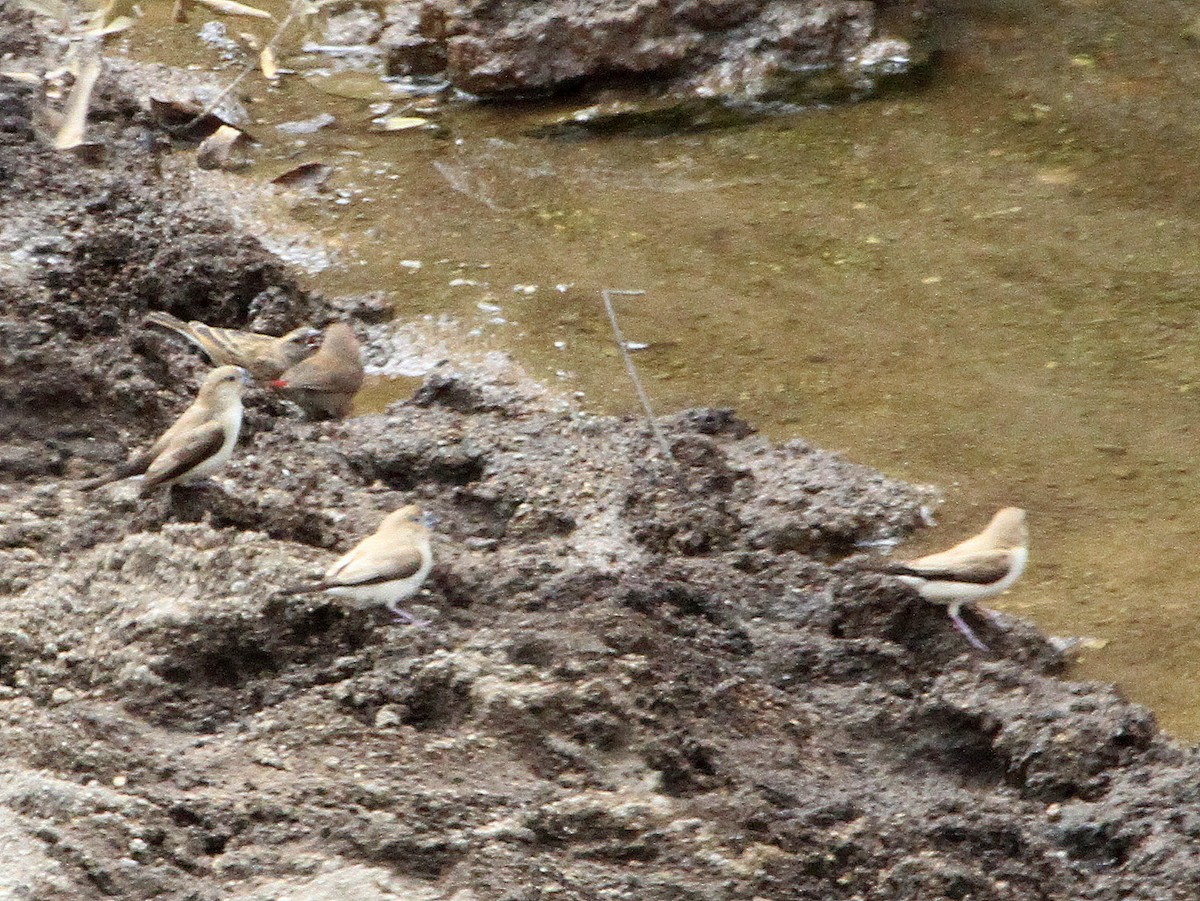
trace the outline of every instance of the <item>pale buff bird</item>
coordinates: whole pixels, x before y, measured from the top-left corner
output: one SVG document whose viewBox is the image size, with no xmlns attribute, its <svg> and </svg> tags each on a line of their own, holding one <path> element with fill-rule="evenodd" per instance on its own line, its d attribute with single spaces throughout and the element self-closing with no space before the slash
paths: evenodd
<svg viewBox="0 0 1200 901">
<path fill-rule="evenodd" d="M 312 356 L 294 365 L 272 382 L 272 386 L 282 391 L 286 397 L 296 403 L 312 418 L 343 418 L 351 412 L 354 398 L 365 379 L 359 343 L 348 323 L 334 323 L 327 327 L 320 349 Z"/>
<path fill-rule="evenodd" d="M 174 331 L 202 350 L 214 365 L 237 365 L 245 368 L 256 381 L 268 381 L 277 378 L 290 367 L 315 353 L 320 345 L 321 333 L 318 329 L 306 326 L 298 328 L 278 337 L 257 333 L 210 326 L 198 321 L 185 322 L 165 312 L 155 311 L 146 316 L 146 322 Z"/>
<path fill-rule="evenodd" d="M 284 594 L 304 594 L 324 591 L 334 596 L 349 599 L 356 608 L 382 604 L 399 620 L 409 624 L 424 625 L 399 605 L 418 591 L 430 572 L 433 563 L 429 520 L 417 505 L 407 505 L 387 515 L 376 530 L 330 566 L 321 581 L 315 585 L 289 589 Z"/>
<path fill-rule="evenodd" d="M 222 366 L 208 373 L 201 385 L 195 400 L 163 435 L 147 450 L 133 457 L 110 475 L 88 481 L 80 486 L 83 490 L 90 490 L 111 482 L 137 475 L 144 475 L 141 491 L 142 495 L 158 486 L 192 483 L 208 476 L 223 466 L 229 460 L 240 431 L 243 411 L 241 394 L 250 377 L 245 370 L 236 366 Z"/>
<path fill-rule="evenodd" d="M 989 649 L 974 633 L 960 615 L 961 608 L 999 595 L 1014 585 L 1025 570 L 1029 555 L 1029 538 L 1025 510 L 1008 506 L 997 512 L 983 531 L 947 550 L 908 561 L 887 562 L 870 567 L 876 571 L 893 575 L 928 601 L 947 606 L 950 617 L 956 627 L 975 648 L 985 651 Z"/>
</svg>

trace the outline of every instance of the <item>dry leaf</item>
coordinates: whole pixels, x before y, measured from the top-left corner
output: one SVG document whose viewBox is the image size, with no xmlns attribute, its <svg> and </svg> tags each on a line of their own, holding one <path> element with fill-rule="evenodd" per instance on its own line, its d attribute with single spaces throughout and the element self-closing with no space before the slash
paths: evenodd
<svg viewBox="0 0 1200 901">
<path fill-rule="evenodd" d="M 309 162 L 296 167 L 285 172 L 271 180 L 271 183 L 289 188 L 318 189 L 327 181 L 334 171 L 334 167 L 328 164 L 316 162 Z"/>
<path fill-rule="evenodd" d="M 273 80 L 277 78 L 279 73 L 276 57 L 272 48 L 269 44 L 261 52 L 259 56 L 260 67 L 263 74 L 267 79 Z"/>
<path fill-rule="evenodd" d="M 129 16 L 119 16 L 107 24 L 100 26 L 96 26 L 86 29 L 83 33 L 88 36 L 95 37 L 101 37 L 117 33 L 125 30 L 135 24 L 135 19 Z"/>
<path fill-rule="evenodd" d="M 273 20 L 273 16 L 267 11 L 240 3 L 235 0 L 193 0 L 198 5 L 203 6 L 221 15 L 260 18 Z"/>
<path fill-rule="evenodd" d="M 336 117 L 328 112 L 323 112 L 309 119 L 280 123 L 275 126 L 276 130 L 282 133 L 291 135 L 312 134 L 324 128 L 334 125 L 337 121 Z"/>
<path fill-rule="evenodd" d="M 65 4 L 58 0 L 17 0 L 16 7 L 54 19 L 65 20 L 68 15 L 68 10 Z"/>
<path fill-rule="evenodd" d="M 398 116 L 385 116 L 372 120 L 372 124 L 376 127 L 372 130 L 389 132 L 406 130 L 418 128 L 429 124 L 429 120 L 421 117 Z"/>
<path fill-rule="evenodd" d="M 0 72 L 0 77 L 9 79 L 24 84 L 32 86 L 39 87 L 43 84 L 43 79 L 35 73 L 5 70 Z"/>
<path fill-rule="evenodd" d="M 57 150 L 68 150 L 84 143 L 87 115 L 90 104 L 91 95 L 102 68 L 99 56 L 92 56 L 85 60 L 80 67 L 77 77 L 68 97 L 63 124 L 56 135 L 53 145 Z"/>
<path fill-rule="evenodd" d="M 136 0 L 110 0 L 91 17 L 88 27 L 89 31 L 98 31 L 104 29 L 116 20 L 124 18 L 135 19 L 138 14 L 136 7 Z"/>
<path fill-rule="evenodd" d="M 175 138 L 187 141 L 200 141 L 215 132 L 222 126 L 231 124 L 215 113 L 206 111 L 199 104 L 158 98 L 152 96 L 148 98 L 149 110 L 156 121 Z M 243 130 L 242 133 L 252 140 L 252 136 Z"/>
<path fill-rule="evenodd" d="M 202 142 L 197 152 L 197 165 L 203 169 L 234 169 L 244 167 L 249 161 L 235 155 L 235 151 L 251 142 L 246 134 L 235 127 L 223 124 Z"/>
</svg>

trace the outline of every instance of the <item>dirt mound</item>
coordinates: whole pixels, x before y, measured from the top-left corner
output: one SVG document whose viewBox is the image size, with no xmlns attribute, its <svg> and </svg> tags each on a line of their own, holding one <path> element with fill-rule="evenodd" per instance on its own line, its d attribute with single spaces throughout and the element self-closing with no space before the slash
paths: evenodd
<svg viewBox="0 0 1200 901">
<path fill-rule="evenodd" d="M 0 430 L 0 886 L 8 896 L 44 899 L 656 899 L 1191 899 L 1200 895 L 1200 760 L 1160 736 L 1150 714 L 1105 687 L 1060 681 L 1058 652 L 1027 623 L 976 624 L 994 654 L 975 655 L 939 610 L 841 562 L 863 542 L 901 535 L 918 526 L 928 494 L 801 442 L 773 445 L 727 411 L 701 410 L 662 419 L 673 459 L 660 460 L 642 421 L 584 415 L 463 373 L 437 369 L 413 401 L 342 423 L 297 423 L 266 399 L 253 397 L 246 438 L 216 486 L 138 499 L 121 484 L 83 495 L 70 482 L 102 470 L 161 427 L 192 391 L 196 356 L 138 324 L 146 309 L 276 329 L 325 313 L 255 241 L 181 203 L 186 186 L 159 174 L 140 114 L 107 85 L 108 138 L 123 151 L 91 169 L 35 143 L 28 90 L 0 77 L 0 199 L 7 214 L 0 228 Z M 286 598 L 277 591 L 317 573 L 391 509 L 413 500 L 438 516 L 435 575 L 415 604 L 434 624 L 410 629 L 318 597 Z"/>
</svg>

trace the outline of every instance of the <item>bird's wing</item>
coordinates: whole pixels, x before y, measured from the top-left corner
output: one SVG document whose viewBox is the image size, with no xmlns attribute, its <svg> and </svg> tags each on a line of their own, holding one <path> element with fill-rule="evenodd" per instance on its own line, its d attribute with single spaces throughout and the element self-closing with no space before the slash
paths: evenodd
<svg viewBox="0 0 1200 901">
<path fill-rule="evenodd" d="M 374 544 L 369 538 L 334 564 L 325 575 L 324 583 L 329 586 L 364 586 L 408 578 L 417 574 L 425 561 L 418 547 L 399 548 Z"/>
<path fill-rule="evenodd" d="M 177 444 L 188 434 L 203 426 L 211 418 L 209 408 L 195 400 L 154 443 L 143 455 L 149 458 L 142 467 L 142 472 L 156 458 L 162 454 L 170 447 Z"/>
<path fill-rule="evenodd" d="M 219 452 L 226 439 L 225 430 L 219 422 L 212 421 L 184 435 L 157 456 L 146 471 L 146 485 L 152 485 L 178 478 Z"/>
<path fill-rule="evenodd" d="M 894 575 L 907 575 L 936 580 L 943 580 L 985 585 L 1000 581 L 1010 572 L 1012 565 L 1012 554 L 1005 550 L 990 550 L 961 555 L 951 559 L 943 553 L 920 559 L 883 565 L 879 571 Z"/>
<path fill-rule="evenodd" d="M 211 326 L 196 322 L 191 324 L 194 333 L 204 344 L 205 348 L 213 362 L 219 364 L 246 365 L 264 357 L 269 357 L 273 350 L 277 339 L 271 336 Z"/>
<path fill-rule="evenodd" d="M 330 361 L 319 353 L 293 366 L 280 377 L 287 382 L 289 388 L 305 390 L 322 393 L 354 393 L 361 387 L 364 377 L 362 366 L 335 359 Z"/>
</svg>

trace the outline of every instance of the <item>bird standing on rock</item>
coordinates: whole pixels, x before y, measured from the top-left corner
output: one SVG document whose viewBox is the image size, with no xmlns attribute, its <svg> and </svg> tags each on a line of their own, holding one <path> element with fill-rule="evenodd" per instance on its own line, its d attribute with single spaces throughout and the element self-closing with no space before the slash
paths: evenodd
<svg viewBox="0 0 1200 901">
<path fill-rule="evenodd" d="M 427 518 L 417 505 L 407 505 L 387 515 L 375 531 L 329 567 L 321 581 L 315 585 L 289 589 L 283 593 L 291 595 L 323 592 L 351 600 L 357 608 L 383 603 L 400 622 L 416 625 L 426 625 L 398 604 L 417 593 L 430 571 L 433 563 L 430 532 Z"/>
<path fill-rule="evenodd" d="M 201 349 L 215 366 L 236 365 L 245 368 L 255 380 L 264 381 L 275 379 L 292 366 L 315 353 L 320 345 L 321 331 L 307 326 L 295 329 L 279 337 L 231 329 L 210 326 L 198 321 L 185 322 L 165 312 L 156 311 L 148 314 L 145 321 L 176 332 Z"/>
<path fill-rule="evenodd" d="M 144 494 L 156 487 L 191 483 L 207 477 L 228 462 L 239 435 L 243 412 L 241 397 L 243 389 L 250 379 L 245 369 L 235 366 L 223 366 L 210 371 L 203 381 L 195 400 L 166 432 L 146 451 L 132 458 L 109 475 L 82 483 L 81 489 L 90 490 L 115 481 L 137 475 L 145 475 L 139 494 Z"/>
<path fill-rule="evenodd" d="M 947 550 L 915 559 L 871 566 L 876 571 L 895 576 L 929 602 L 946 605 L 952 622 L 975 648 L 984 651 L 989 649 L 974 633 L 960 615 L 960 608 L 1001 594 L 1017 582 L 1027 566 L 1029 538 L 1025 511 L 1015 507 L 1006 507 L 997 512 L 983 531 Z"/>
<path fill-rule="evenodd" d="M 354 398 L 365 379 L 359 343 L 348 323 L 334 323 L 327 327 L 320 349 L 312 356 L 293 365 L 272 382 L 272 386 L 296 403 L 312 418 L 343 418 L 351 412 Z"/>
</svg>

